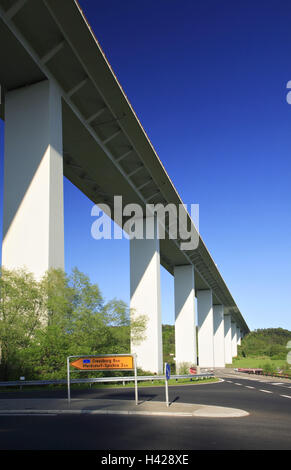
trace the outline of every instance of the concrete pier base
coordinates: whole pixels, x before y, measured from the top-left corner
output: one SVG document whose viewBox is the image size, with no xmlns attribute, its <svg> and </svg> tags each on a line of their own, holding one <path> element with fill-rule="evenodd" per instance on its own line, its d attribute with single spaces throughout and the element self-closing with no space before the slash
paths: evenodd
<svg viewBox="0 0 291 470">
<path fill-rule="evenodd" d="M 224 316 L 224 337 L 225 357 L 225 364 L 232 364 L 232 341 L 231 320 L 231 316 L 232 315 L 228 314 Z"/>
<path fill-rule="evenodd" d="M 235 322 L 231 322 L 232 341 L 232 357 L 236 357 L 237 355 L 237 327 Z"/>
<path fill-rule="evenodd" d="M 198 326 L 198 351 L 199 365 L 200 367 L 213 368 L 214 366 L 214 338 L 213 315 L 213 311 L 212 290 L 198 290 L 197 293 Z"/>
<path fill-rule="evenodd" d="M 145 371 L 159 374 L 163 373 L 162 338 L 161 309 L 160 280 L 160 258 L 157 219 L 153 216 L 150 221 L 147 218 L 147 223 L 152 223 L 155 235 L 153 239 L 132 239 L 130 242 L 130 307 L 137 316 L 141 315 L 146 317 L 147 323 L 143 340 L 138 343 L 132 340 L 131 343 L 131 352 L 137 354 L 137 366 Z M 144 224 L 143 219 L 138 219 L 137 223 Z"/>
<path fill-rule="evenodd" d="M 225 367 L 225 360 L 224 337 L 224 309 L 223 305 L 213 305 L 214 328 L 214 367 Z"/>
<path fill-rule="evenodd" d="M 179 373 L 185 373 L 183 369 L 188 368 L 193 365 L 197 365 L 196 338 L 195 300 L 194 279 L 194 265 L 187 265 L 185 266 L 176 266 L 174 269 L 175 303 L 175 342 L 176 372 Z"/>
</svg>

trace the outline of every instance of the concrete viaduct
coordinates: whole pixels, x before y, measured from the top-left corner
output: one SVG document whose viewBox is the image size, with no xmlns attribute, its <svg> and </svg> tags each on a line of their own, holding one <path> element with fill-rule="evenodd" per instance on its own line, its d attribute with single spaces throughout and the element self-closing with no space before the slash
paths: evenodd
<svg viewBox="0 0 291 470">
<path fill-rule="evenodd" d="M 4 193 L 2 264 L 9 269 L 25 266 L 39 278 L 48 268 L 64 267 L 63 174 L 95 204 L 105 203 L 113 208 L 113 195 L 121 195 L 125 204 L 136 203 L 144 207 L 148 204 L 183 204 L 110 66 L 77 2 L 73 0 L 0 0 L 0 51 L 1 117 L 5 122 Z M 175 296 L 175 324 L 176 364 L 197 364 L 195 296 L 197 300 L 199 366 L 204 367 L 224 367 L 237 353 L 237 346 L 249 329 L 204 243 L 199 234 L 199 244 L 194 250 L 180 250 L 180 240 L 166 237 L 130 241 L 130 281 L 131 307 L 139 314 L 145 314 L 148 318 L 145 339 L 138 345 L 132 345 L 132 350 L 137 353 L 138 365 L 147 371 L 162 372 L 162 338 L 160 288 L 160 263 L 174 276 Z M 187 223 L 195 232 L 196 228 L 187 212 Z"/>
</svg>

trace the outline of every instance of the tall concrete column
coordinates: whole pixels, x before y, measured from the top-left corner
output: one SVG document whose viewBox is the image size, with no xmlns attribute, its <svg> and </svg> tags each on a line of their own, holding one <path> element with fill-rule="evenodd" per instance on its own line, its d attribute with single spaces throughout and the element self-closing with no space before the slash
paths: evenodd
<svg viewBox="0 0 291 470">
<path fill-rule="evenodd" d="M 176 370 L 178 374 L 180 372 L 180 368 L 183 364 L 189 366 L 197 363 L 196 340 L 195 300 L 194 273 L 194 265 L 187 265 L 185 266 L 175 266 L 174 271 L 175 309 L 175 344 Z"/>
<path fill-rule="evenodd" d="M 237 326 L 237 345 L 241 345 L 241 332 L 239 328 Z"/>
<path fill-rule="evenodd" d="M 235 322 L 231 322 L 232 340 L 232 357 L 236 357 L 237 355 L 237 329 L 236 324 Z"/>
<path fill-rule="evenodd" d="M 224 337 L 224 309 L 223 305 L 213 305 L 214 331 L 214 367 L 225 367 L 225 360 Z"/>
<path fill-rule="evenodd" d="M 55 86 L 47 80 L 42 82 L 5 93 L 5 144 L 3 234 L 2 253 L 2 265 L 8 269 L 24 267 L 34 274 L 38 280 L 48 268 L 64 268 L 64 232 L 63 209 L 63 168 L 62 121 L 61 98 Z"/>
<path fill-rule="evenodd" d="M 212 290 L 198 290 L 197 293 L 198 326 L 198 348 L 199 366 L 209 368 L 214 367 L 214 341 L 213 312 Z"/>
<path fill-rule="evenodd" d="M 228 364 L 232 364 L 232 339 L 231 320 L 231 316 L 230 314 L 226 314 L 225 316 L 224 314 L 224 333 L 225 359 L 225 363 Z"/>
<path fill-rule="evenodd" d="M 154 373 L 163 373 L 163 367 L 162 335 L 161 312 L 160 277 L 160 255 L 158 233 L 158 229 L 156 217 L 147 218 L 147 224 L 152 224 L 154 231 L 154 239 L 131 239 L 130 244 L 130 307 L 137 316 L 142 315 L 147 318 L 147 322 L 146 329 L 143 340 L 138 343 L 132 340 L 131 343 L 131 352 L 137 354 L 137 363 L 139 368 Z M 138 219 L 136 223 L 144 224 L 143 219 Z"/>
</svg>

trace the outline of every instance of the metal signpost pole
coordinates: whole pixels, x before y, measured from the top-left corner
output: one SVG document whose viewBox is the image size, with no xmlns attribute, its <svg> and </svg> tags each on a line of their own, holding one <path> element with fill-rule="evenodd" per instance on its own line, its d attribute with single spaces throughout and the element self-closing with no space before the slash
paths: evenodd
<svg viewBox="0 0 291 470">
<path fill-rule="evenodd" d="M 71 401 L 70 386 L 70 366 L 74 367 L 80 371 L 97 370 L 134 370 L 135 376 L 134 375 L 135 387 L 135 401 L 138 406 L 138 394 L 137 371 L 137 363 L 135 354 L 107 354 L 101 355 L 71 356 L 67 357 L 67 376 L 68 398 L 68 407 L 70 408 Z M 70 364 L 70 358 L 77 358 L 79 359 L 74 361 Z"/>
<path fill-rule="evenodd" d="M 68 393 L 68 405 L 70 408 L 70 400 L 71 402 L 70 397 L 70 357 L 67 357 L 67 377 Z"/>
<path fill-rule="evenodd" d="M 169 402 L 168 385 L 168 381 L 170 378 L 170 367 L 168 363 L 165 363 L 165 387 L 166 399 L 166 403 L 167 407 L 169 406 Z"/>
<path fill-rule="evenodd" d="M 138 392 L 137 375 L 137 367 L 136 358 L 136 354 L 134 354 L 134 365 L 135 381 L 135 400 L 137 406 L 138 404 Z"/>
</svg>

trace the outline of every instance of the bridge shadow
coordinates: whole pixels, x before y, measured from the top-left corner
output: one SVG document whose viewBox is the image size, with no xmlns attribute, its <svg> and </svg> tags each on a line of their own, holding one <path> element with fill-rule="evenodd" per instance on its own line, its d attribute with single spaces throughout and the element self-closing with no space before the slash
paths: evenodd
<svg viewBox="0 0 291 470">
<path fill-rule="evenodd" d="M 95 390 L 91 389 L 79 390 L 71 390 L 71 398 L 84 399 L 88 398 L 91 399 L 97 399 L 120 400 L 130 400 L 134 399 L 135 393 L 134 387 L 133 389 L 121 390 L 123 389 L 109 390 L 103 389 Z M 161 394 L 150 392 L 148 392 L 143 389 L 138 389 L 138 394 L 139 400 L 144 402 L 153 400 Z"/>
</svg>

